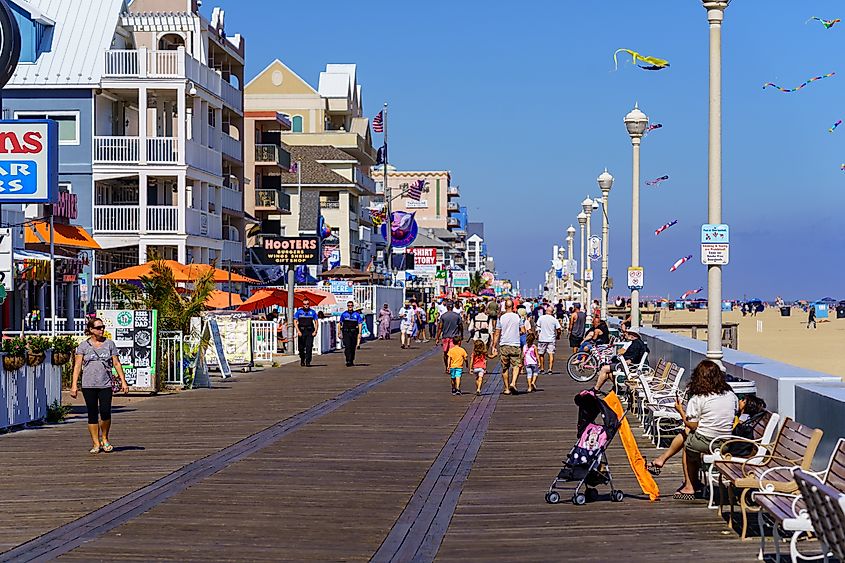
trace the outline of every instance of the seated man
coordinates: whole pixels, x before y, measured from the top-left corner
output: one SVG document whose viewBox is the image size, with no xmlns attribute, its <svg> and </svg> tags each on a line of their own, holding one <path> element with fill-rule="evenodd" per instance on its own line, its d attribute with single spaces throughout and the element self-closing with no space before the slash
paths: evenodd
<svg viewBox="0 0 845 563">
<path fill-rule="evenodd" d="M 609 328 L 606 322 L 597 315 L 592 318 L 592 326 L 588 329 L 580 346 L 578 351 L 588 351 L 597 345 L 607 345 L 610 341 L 610 335 Z"/>
<path fill-rule="evenodd" d="M 621 346 L 617 353 L 622 353 L 622 349 L 624 348 L 623 358 L 627 365 L 631 366 L 639 364 L 644 354 L 648 352 L 648 348 L 641 338 L 637 328 L 633 328 L 624 333 L 627 341 L 627 346 Z M 601 367 L 597 381 L 594 387 L 596 391 L 600 390 L 604 383 L 612 378 L 612 373 L 620 364 L 616 363 L 613 365 L 606 364 Z"/>
</svg>

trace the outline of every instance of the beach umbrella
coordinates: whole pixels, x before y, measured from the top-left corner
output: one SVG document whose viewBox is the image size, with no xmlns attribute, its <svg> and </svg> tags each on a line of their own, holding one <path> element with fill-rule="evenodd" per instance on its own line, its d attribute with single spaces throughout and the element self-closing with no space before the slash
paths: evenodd
<svg viewBox="0 0 845 563">
<path fill-rule="evenodd" d="M 237 311 L 253 311 L 267 308 L 275 306 L 286 306 L 288 302 L 288 294 L 287 290 L 272 288 L 261 288 L 239 306 Z M 312 305 L 326 304 L 329 299 L 325 294 L 327 292 L 303 288 L 294 292 L 294 306 L 298 308 L 303 306 L 305 299 L 308 299 Z"/>
<path fill-rule="evenodd" d="M 243 300 L 239 294 L 217 290 L 213 290 L 204 304 L 208 309 L 227 309 L 230 305 L 230 295 L 231 297 L 231 307 L 239 306 L 243 304 Z"/>
<path fill-rule="evenodd" d="M 149 277 L 152 273 L 152 261 L 147 263 L 122 269 L 100 277 L 99 279 L 135 281 L 140 280 L 141 277 Z M 161 262 L 172 271 L 177 282 L 183 282 L 190 281 L 184 265 L 176 261 L 170 260 L 162 260 Z"/>
<path fill-rule="evenodd" d="M 213 275 L 215 283 L 225 283 L 230 281 L 234 283 L 247 283 L 256 284 L 261 282 L 234 272 L 230 272 L 210 265 L 200 264 L 192 264 L 183 266 L 190 281 L 194 281 L 206 274 L 209 270 L 213 270 Z"/>
</svg>

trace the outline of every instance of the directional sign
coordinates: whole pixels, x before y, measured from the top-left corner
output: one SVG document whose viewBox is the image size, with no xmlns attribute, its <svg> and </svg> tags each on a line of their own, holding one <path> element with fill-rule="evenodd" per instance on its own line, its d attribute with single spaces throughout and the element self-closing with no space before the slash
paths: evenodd
<svg viewBox="0 0 845 563">
<path fill-rule="evenodd" d="M 0 120 L 0 204 L 13 203 L 50 203 L 56 200 L 58 189 L 58 126 L 54 120 Z"/>
</svg>

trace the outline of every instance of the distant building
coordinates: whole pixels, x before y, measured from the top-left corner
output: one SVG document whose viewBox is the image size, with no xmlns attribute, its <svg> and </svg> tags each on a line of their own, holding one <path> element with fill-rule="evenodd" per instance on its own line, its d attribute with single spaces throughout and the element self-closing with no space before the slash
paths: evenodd
<svg viewBox="0 0 845 563">
<path fill-rule="evenodd" d="M 487 247 L 484 237 L 484 223 L 478 222 L 471 222 L 467 224 L 466 257 L 467 270 L 471 272 L 486 270 Z"/>
</svg>

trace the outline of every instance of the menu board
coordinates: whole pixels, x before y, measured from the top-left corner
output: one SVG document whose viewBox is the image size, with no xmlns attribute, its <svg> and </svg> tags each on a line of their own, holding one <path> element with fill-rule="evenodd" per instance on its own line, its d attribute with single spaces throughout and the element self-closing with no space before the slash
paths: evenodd
<svg viewBox="0 0 845 563">
<path fill-rule="evenodd" d="M 102 310 L 97 313 L 98 317 L 102 319 L 106 327 L 106 337 L 113 340 L 118 350 L 118 357 L 122 366 L 128 384 L 131 391 L 155 391 L 155 381 L 157 348 L 155 344 L 157 340 L 157 310 Z"/>
<path fill-rule="evenodd" d="M 207 317 L 215 320 L 227 362 L 231 365 L 251 365 L 253 360 L 251 339 L 252 331 L 252 321 L 244 315 L 236 316 L 215 315 Z M 217 365 L 216 357 L 211 348 L 206 351 L 206 362 L 211 366 Z"/>
</svg>

